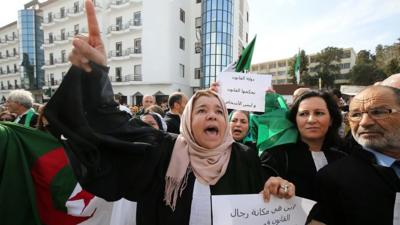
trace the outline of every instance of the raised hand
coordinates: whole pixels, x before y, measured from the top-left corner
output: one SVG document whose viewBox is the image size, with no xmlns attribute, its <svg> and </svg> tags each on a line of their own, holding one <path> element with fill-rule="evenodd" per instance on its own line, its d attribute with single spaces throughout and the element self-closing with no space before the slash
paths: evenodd
<svg viewBox="0 0 400 225">
<path fill-rule="evenodd" d="M 101 39 L 101 35 L 96 16 L 94 4 L 91 0 L 85 0 L 85 5 L 87 16 L 87 20 L 89 32 L 89 36 L 87 37 L 80 35 L 75 37 L 73 41 L 73 49 L 70 54 L 69 59 L 73 65 L 81 68 L 87 72 L 91 72 L 92 68 L 90 67 L 89 62 L 91 61 L 97 64 L 105 66 L 107 65 L 107 59 L 105 51 L 104 45 Z"/>
</svg>

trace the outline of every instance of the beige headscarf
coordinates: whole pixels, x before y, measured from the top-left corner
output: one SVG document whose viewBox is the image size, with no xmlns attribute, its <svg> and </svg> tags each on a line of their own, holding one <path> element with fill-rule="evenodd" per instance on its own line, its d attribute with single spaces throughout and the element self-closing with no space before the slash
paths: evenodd
<svg viewBox="0 0 400 225">
<path fill-rule="evenodd" d="M 229 126 L 226 106 L 220 96 L 214 92 L 207 90 L 196 92 L 188 102 L 182 114 L 180 128 L 180 134 L 175 143 L 168 169 L 166 175 L 166 180 L 164 200 L 168 206 L 175 210 L 177 198 L 181 195 L 186 186 L 189 173 L 192 171 L 199 182 L 210 185 L 216 184 L 220 178 L 224 175 L 228 165 L 230 157 L 232 144 L 234 141 L 230 131 Z M 201 96 L 214 96 L 218 99 L 223 110 L 226 122 L 226 127 L 224 136 L 224 140 L 221 145 L 213 149 L 209 149 L 199 146 L 196 142 L 193 135 L 191 127 L 191 115 L 193 108 L 193 99 L 198 99 Z"/>
</svg>

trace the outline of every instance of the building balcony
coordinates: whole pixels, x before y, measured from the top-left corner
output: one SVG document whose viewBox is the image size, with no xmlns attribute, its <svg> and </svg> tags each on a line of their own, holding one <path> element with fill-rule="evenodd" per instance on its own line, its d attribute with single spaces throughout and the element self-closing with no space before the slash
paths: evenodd
<svg viewBox="0 0 400 225">
<path fill-rule="evenodd" d="M 71 17 L 76 17 L 83 16 L 84 14 L 84 6 L 82 5 L 80 5 L 76 7 L 75 6 L 67 9 L 67 15 Z"/>
<path fill-rule="evenodd" d="M 54 42 L 56 44 L 66 44 L 70 42 L 70 39 L 71 41 L 73 37 L 72 33 L 68 33 L 70 32 L 66 33 L 62 35 L 57 35 L 53 36 Z"/>
<path fill-rule="evenodd" d="M 141 58 L 142 56 L 142 52 L 140 47 L 132 47 L 130 48 L 129 48 L 124 51 L 118 51 L 112 50 L 114 51 L 109 51 L 108 56 L 108 60 L 109 62 L 114 61 L 127 60 L 133 58 Z"/>
<path fill-rule="evenodd" d="M 63 58 L 57 58 L 55 61 L 55 65 L 58 67 L 69 66 L 70 64 L 70 63 L 67 58 L 67 57 Z"/>
<path fill-rule="evenodd" d="M 51 87 L 60 85 L 62 81 L 63 80 L 59 80 L 51 79 L 45 82 L 45 86 Z"/>
<path fill-rule="evenodd" d="M 46 26 L 45 27 L 54 25 L 55 23 L 55 21 L 53 17 L 44 17 L 43 19 L 43 23 L 41 25 L 42 27 Z"/>
<path fill-rule="evenodd" d="M 114 0 L 110 2 L 107 8 L 107 11 L 111 11 L 113 9 L 117 9 L 126 7 L 131 4 L 138 4 L 143 2 L 143 0 Z"/>
<path fill-rule="evenodd" d="M 52 59 L 54 60 L 46 60 L 44 65 L 43 65 L 42 69 L 46 69 L 55 68 L 56 66 L 57 63 L 58 65 L 57 59 Z"/>
<path fill-rule="evenodd" d="M 18 42 L 18 36 L 13 36 L 15 37 L 7 37 L 5 40 L 7 44 L 9 43 L 10 44 L 14 44 Z"/>
<path fill-rule="evenodd" d="M 67 20 L 68 18 L 68 13 L 66 12 L 63 13 L 59 12 L 55 14 L 54 17 L 54 21 L 57 22 L 63 22 Z"/>
<path fill-rule="evenodd" d="M 119 83 L 130 82 L 138 82 L 142 81 L 142 75 L 140 74 L 128 74 L 130 75 L 118 76 L 111 76 L 109 77 L 111 82 Z"/>
<path fill-rule="evenodd" d="M 127 23 L 122 25 L 112 25 L 107 28 L 107 37 L 109 37 L 112 35 L 117 34 L 121 34 L 133 32 L 139 31 L 142 29 L 142 25 L 141 20 L 134 21 L 132 20 Z"/>
</svg>

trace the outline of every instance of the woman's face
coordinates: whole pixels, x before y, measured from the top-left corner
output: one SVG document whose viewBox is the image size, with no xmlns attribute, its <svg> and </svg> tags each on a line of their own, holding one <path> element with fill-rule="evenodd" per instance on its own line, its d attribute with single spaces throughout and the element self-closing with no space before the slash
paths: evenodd
<svg viewBox="0 0 400 225">
<path fill-rule="evenodd" d="M 202 96 L 195 101 L 191 114 L 191 127 L 192 133 L 197 144 L 205 148 L 212 149 L 217 147 L 223 142 L 225 133 L 227 126 L 226 120 L 223 109 L 219 101 L 216 97 Z"/>
<path fill-rule="evenodd" d="M 232 116 L 231 119 L 230 123 L 231 131 L 233 137 L 235 141 L 239 141 L 243 140 L 246 135 L 247 135 L 249 127 L 249 123 L 247 115 L 240 111 L 235 111 Z"/>
<path fill-rule="evenodd" d="M 154 128 L 159 130 L 159 127 L 156 121 L 153 117 L 152 115 L 145 115 L 141 117 L 142 121 L 148 124 Z"/>
<path fill-rule="evenodd" d="M 316 140 L 323 141 L 331 123 L 331 118 L 327 106 L 325 102 L 322 98 L 318 97 L 309 97 L 311 98 L 304 99 L 299 105 L 298 111 L 296 117 L 296 122 L 302 139 L 306 141 L 309 140 L 311 141 Z"/>
</svg>

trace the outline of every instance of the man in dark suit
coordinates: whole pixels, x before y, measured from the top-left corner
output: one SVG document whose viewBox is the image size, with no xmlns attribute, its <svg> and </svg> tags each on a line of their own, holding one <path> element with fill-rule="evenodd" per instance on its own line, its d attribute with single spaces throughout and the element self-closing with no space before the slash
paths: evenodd
<svg viewBox="0 0 400 225">
<path fill-rule="evenodd" d="M 179 134 L 180 132 L 180 118 L 182 114 L 187 102 L 188 102 L 188 97 L 182 93 L 181 92 L 177 92 L 170 95 L 168 100 L 168 104 L 170 109 L 166 114 L 164 118 L 164 119 L 167 124 L 167 131 L 171 133 Z"/>
<path fill-rule="evenodd" d="M 371 86 L 356 95 L 350 105 L 348 117 L 354 139 L 363 147 L 354 150 L 350 156 L 329 165 L 320 171 L 317 175 L 316 181 L 317 203 L 310 214 L 311 224 L 371 224 L 388 225 L 394 223 L 394 212 L 396 192 L 400 197 L 400 90 L 392 87 L 380 86 Z"/>
<path fill-rule="evenodd" d="M 33 105 L 33 98 L 31 92 L 23 90 L 14 90 L 8 95 L 6 103 L 6 106 L 11 113 L 15 113 L 17 116 L 14 122 L 25 126 L 26 127 L 36 127 L 37 122 L 38 118 L 38 115 L 32 107 Z"/>
</svg>

